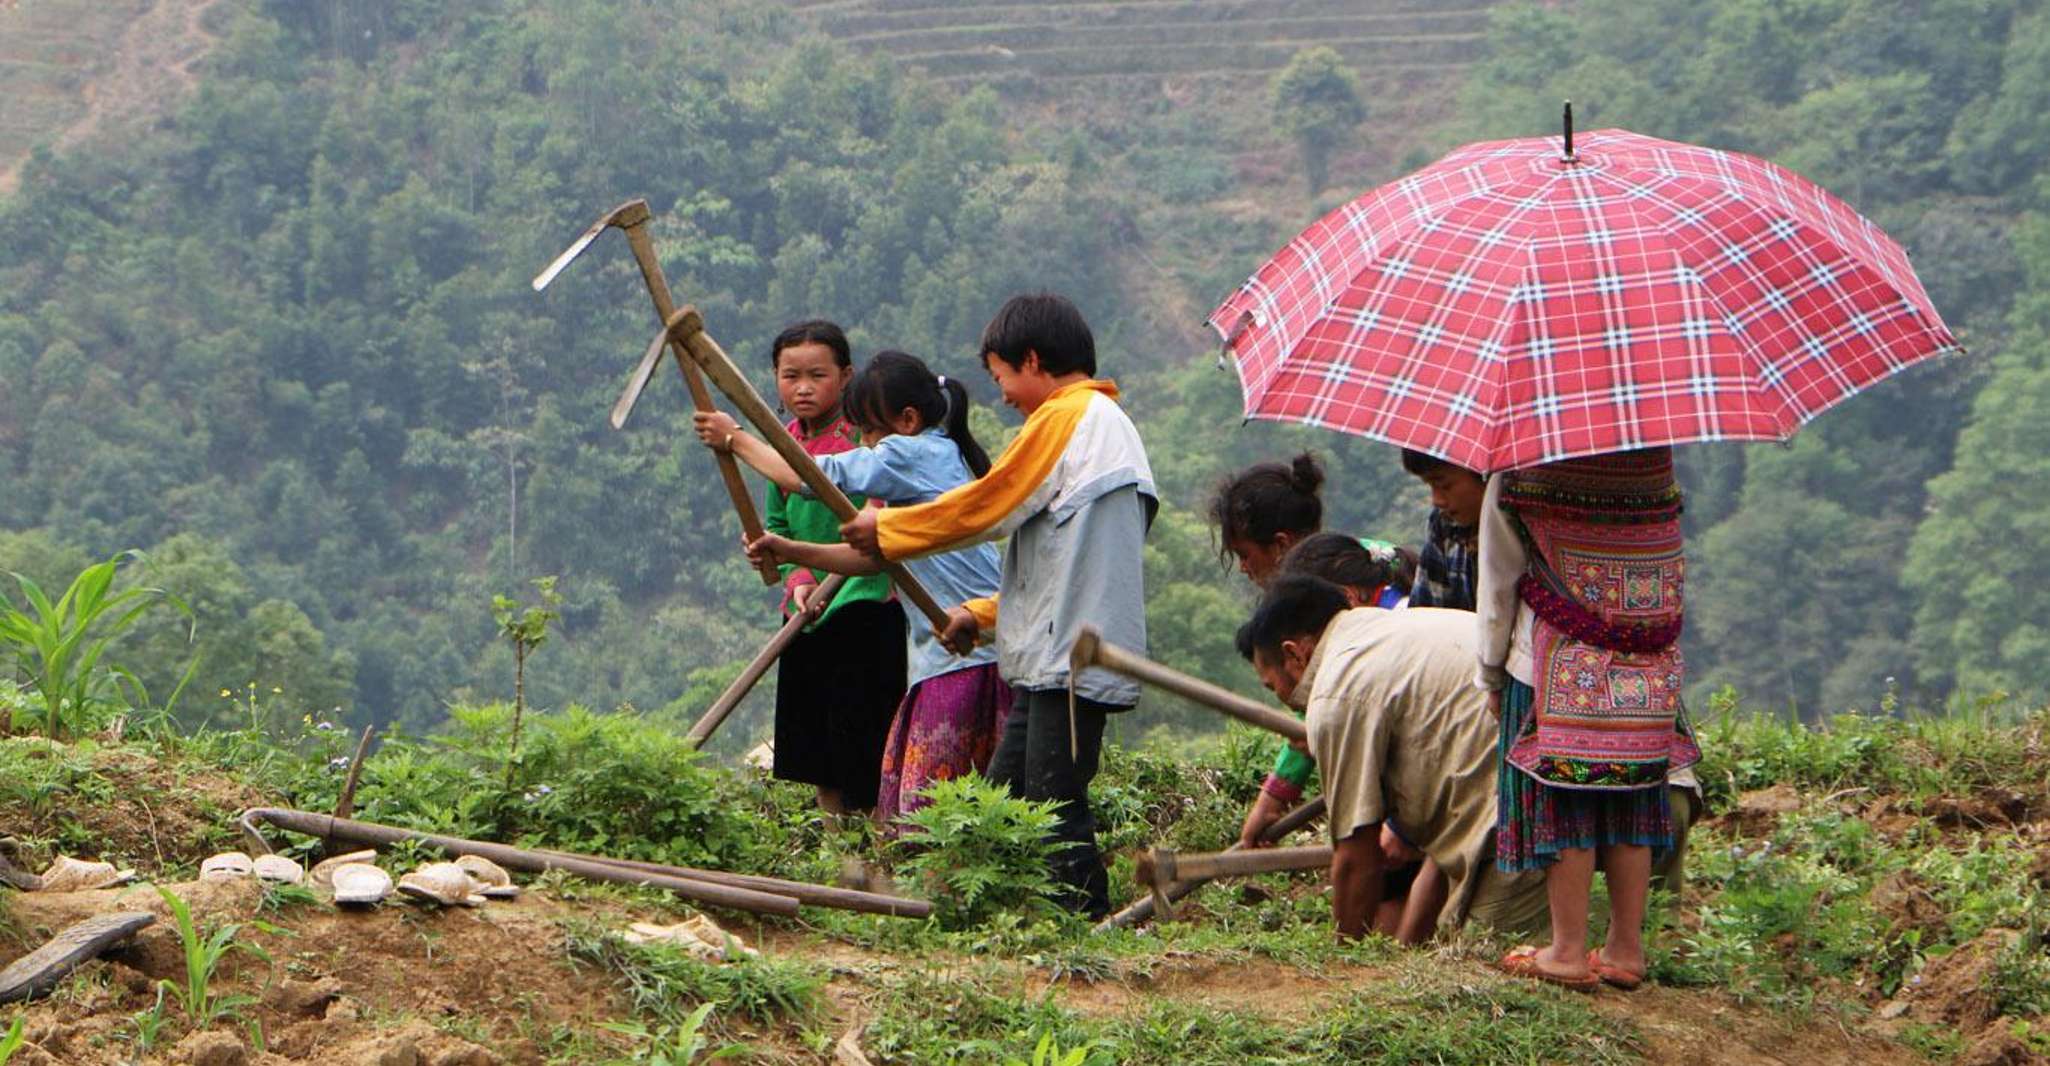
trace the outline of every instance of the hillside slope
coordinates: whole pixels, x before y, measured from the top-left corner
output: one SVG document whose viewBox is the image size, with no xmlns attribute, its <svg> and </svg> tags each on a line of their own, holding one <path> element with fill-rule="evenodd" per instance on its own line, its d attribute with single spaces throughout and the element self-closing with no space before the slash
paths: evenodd
<svg viewBox="0 0 2050 1066">
<path fill-rule="evenodd" d="M 100 132 L 133 128 L 163 115 L 196 85 L 196 66 L 217 38 L 211 17 L 220 0 L 0 0 L 0 196 L 14 190 L 22 167 L 36 146 L 71 149 Z"/>
</svg>

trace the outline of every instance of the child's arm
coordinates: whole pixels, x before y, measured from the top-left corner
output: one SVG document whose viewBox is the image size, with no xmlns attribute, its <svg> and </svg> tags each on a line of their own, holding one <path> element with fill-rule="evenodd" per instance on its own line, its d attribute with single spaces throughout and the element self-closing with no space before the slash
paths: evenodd
<svg viewBox="0 0 2050 1066">
<path fill-rule="evenodd" d="M 927 503 L 890 509 L 877 515 L 862 514 L 841 529 L 844 541 L 887 560 L 900 560 L 1007 535 L 1051 502 L 1056 488 L 1052 476 L 1087 408 L 1086 396 L 1079 402 L 1041 405 L 984 476 L 947 492 Z"/>
<path fill-rule="evenodd" d="M 694 428 L 701 441 L 715 451 L 728 451 L 773 483 L 785 493 L 797 493 L 804 490 L 803 483 L 788 463 L 772 446 L 741 429 L 733 418 L 722 411 L 697 412 L 694 416 Z"/>
<path fill-rule="evenodd" d="M 798 541 L 774 534 L 766 534 L 745 546 L 751 565 L 765 559 L 778 565 L 791 565 L 853 576 L 871 575 L 880 572 L 880 564 L 865 554 L 844 543 L 828 544 Z"/>
<path fill-rule="evenodd" d="M 1492 691 L 1501 689 L 1509 678 L 1505 669 L 1521 604 L 1516 585 L 1528 562 L 1528 552 L 1511 519 L 1501 506 L 1502 487 L 1507 475 L 1490 478 L 1484 498 L 1479 531 L 1479 553 L 1476 598 L 1477 624 L 1480 640 L 1477 685 Z"/>
</svg>

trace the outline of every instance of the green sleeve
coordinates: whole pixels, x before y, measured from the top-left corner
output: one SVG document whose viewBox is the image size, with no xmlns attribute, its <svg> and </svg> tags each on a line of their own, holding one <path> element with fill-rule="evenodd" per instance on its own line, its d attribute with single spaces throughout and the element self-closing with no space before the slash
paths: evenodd
<svg viewBox="0 0 2050 1066">
<path fill-rule="evenodd" d="M 764 528 L 768 533 L 788 539 L 794 539 L 788 513 L 788 496 L 779 488 L 772 485 L 767 491 L 766 502 L 763 514 Z M 784 563 L 777 567 L 786 584 L 795 564 Z"/>
<path fill-rule="evenodd" d="M 1273 776 L 1300 788 L 1306 787 L 1315 769 L 1314 760 L 1307 754 L 1284 742 L 1277 754 L 1272 772 Z"/>
</svg>

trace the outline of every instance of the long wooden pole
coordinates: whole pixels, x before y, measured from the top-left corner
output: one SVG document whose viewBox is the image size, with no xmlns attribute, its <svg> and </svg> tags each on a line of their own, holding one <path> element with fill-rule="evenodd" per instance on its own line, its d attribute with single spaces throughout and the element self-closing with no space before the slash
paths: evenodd
<svg viewBox="0 0 2050 1066">
<path fill-rule="evenodd" d="M 1307 728 L 1301 720 L 1223 688 L 1152 661 L 1136 653 L 1106 642 L 1094 628 L 1085 626 L 1080 629 L 1071 651 L 1071 669 L 1076 672 L 1089 667 L 1100 667 L 1121 673 L 1298 743 L 1307 743 Z"/>
<path fill-rule="evenodd" d="M 1263 843 L 1276 842 L 1323 816 L 1326 806 L 1324 798 L 1320 796 L 1303 803 L 1269 825 L 1260 838 Z M 1156 912 L 1155 895 L 1146 895 L 1101 922 L 1096 927 L 1097 931 L 1131 927 L 1152 918 Z M 1155 887 L 1155 892 L 1171 905 L 1186 897 L 1207 883 L 1207 879 L 1189 879 Z M 1242 850 L 1238 844 L 1233 844 L 1227 851 Z"/>
<path fill-rule="evenodd" d="M 1139 856 L 1135 868 L 1135 877 L 1140 885 L 1161 888 L 1181 880 L 1199 880 L 1316 868 L 1329 865 L 1333 852 L 1330 844 L 1286 848 L 1234 849 L 1213 853 L 1179 853 L 1169 849 L 1155 849 Z"/>
<path fill-rule="evenodd" d="M 701 748 L 766 673 L 768 669 L 801 633 L 812 618 L 809 612 L 797 612 L 783 625 L 693 726 L 686 736 L 686 742 L 693 748 Z M 814 601 L 829 604 L 846 579 L 844 575 L 833 574 L 818 585 L 813 593 Z"/>
<path fill-rule="evenodd" d="M 659 319 L 666 324 L 675 312 L 673 298 L 647 229 L 648 216 L 644 202 L 636 217 L 620 223 L 650 294 Z M 745 537 L 751 542 L 762 535 L 763 527 L 751 493 L 732 454 L 716 453 L 715 458 L 725 487 L 739 517 Z M 679 345 L 671 344 L 672 353 L 697 411 L 706 412 L 714 410 L 710 394 L 695 365 L 687 358 Z M 777 584 L 781 579 L 778 568 L 765 561 L 757 570 L 766 586 Z"/>
<path fill-rule="evenodd" d="M 451 856 L 480 855 L 508 869 L 537 873 L 556 868 L 592 880 L 662 888 L 699 902 L 759 913 L 796 916 L 800 902 L 793 896 L 619 867 L 587 857 L 535 852 L 506 845 L 414 831 L 309 812 L 277 808 L 254 808 L 244 811 L 240 819 L 246 831 L 255 835 L 254 821 L 263 821 L 287 830 L 329 839 L 341 839 L 384 847 L 410 840 L 438 849 Z"/>
<path fill-rule="evenodd" d="M 771 878 L 613 858 L 589 857 L 596 861 L 627 869 L 658 873 L 792 896 L 803 904 L 829 907 L 865 913 L 921 919 L 930 915 L 933 906 L 927 901 L 878 893 Z M 544 851 L 543 854 L 558 854 L 579 857 L 566 853 Z"/>
<path fill-rule="evenodd" d="M 701 313 L 687 305 L 668 318 L 665 327 L 670 337 L 690 355 L 713 384 L 720 388 L 820 501 L 844 522 L 853 520 L 859 513 L 845 493 L 825 476 L 812 458 L 792 436 L 724 350 L 704 331 Z M 926 616 L 935 630 L 944 630 L 948 615 L 922 586 L 900 563 L 886 562 L 881 565 L 900 593 Z"/>
</svg>

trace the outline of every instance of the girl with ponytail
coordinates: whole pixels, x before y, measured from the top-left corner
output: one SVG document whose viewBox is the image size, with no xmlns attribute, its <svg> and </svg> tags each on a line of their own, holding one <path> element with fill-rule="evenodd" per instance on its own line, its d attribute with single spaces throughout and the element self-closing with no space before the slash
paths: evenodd
<svg viewBox="0 0 2050 1066">
<path fill-rule="evenodd" d="M 991 461 L 968 427 L 969 395 L 961 381 L 934 374 L 920 359 L 899 351 L 878 352 L 843 393 L 843 410 L 862 431 L 863 447 L 816 458 L 824 474 L 845 492 L 889 505 L 924 503 L 987 472 Z M 1010 708 L 1011 690 L 999 677 L 993 647 L 973 647 L 955 655 L 926 625 L 909 624 L 909 688 L 899 705 L 882 754 L 875 815 L 886 830 L 898 831 L 897 818 L 925 804 L 920 792 L 932 782 L 986 770 Z M 1000 581 L 1000 559 L 993 545 L 982 544 L 904 562 L 938 602 L 950 604 L 996 595 Z M 808 490 L 772 447 L 743 431 L 723 412 L 697 414 L 697 434 L 711 448 L 726 449 L 789 493 Z M 748 546 L 750 558 L 832 572 L 861 575 L 877 573 L 876 561 L 848 545 L 802 542 L 770 533 Z"/>
</svg>

